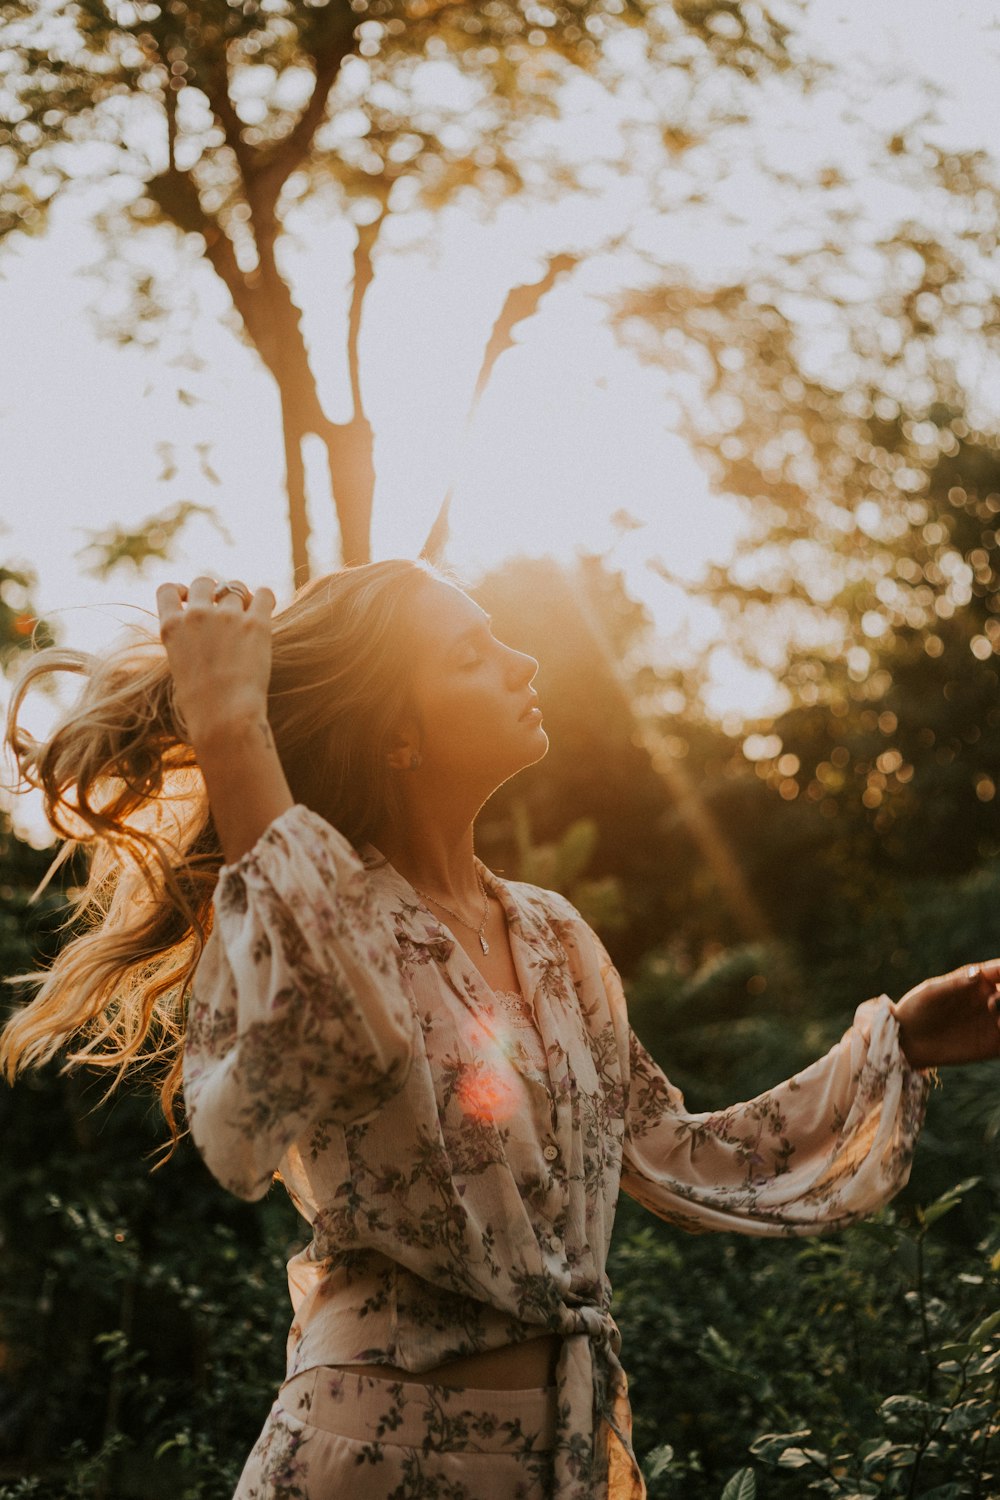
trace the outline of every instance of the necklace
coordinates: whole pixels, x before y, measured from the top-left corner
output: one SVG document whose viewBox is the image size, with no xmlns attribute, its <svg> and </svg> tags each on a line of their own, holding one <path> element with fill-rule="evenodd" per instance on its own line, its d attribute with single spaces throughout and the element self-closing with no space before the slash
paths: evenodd
<svg viewBox="0 0 1000 1500">
<path fill-rule="evenodd" d="M 414 887 L 418 894 L 437 905 L 450 916 L 456 919 L 463 926 L 477 933 L 482 950 L 485 955 L 489 952 L 489 945 L 484 934 L 489 915 L 489 898 L 481 875 L 477 867 L 476 872 L 477 880 L 484 903 L 483 916 L 478 928 L 448 907 L 438 899 Z"/>
</svg>

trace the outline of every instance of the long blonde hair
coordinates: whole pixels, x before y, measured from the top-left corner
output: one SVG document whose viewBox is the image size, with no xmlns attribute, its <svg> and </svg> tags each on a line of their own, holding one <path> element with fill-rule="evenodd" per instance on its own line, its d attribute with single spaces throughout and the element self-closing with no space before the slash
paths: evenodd
<svg viewBox="0 0 1000 1500">
<path fill-rule="evenodd" d="M 42 791 L 47 819 L 64 842 L 52 871 L 82 844 L 90 856 L 88 881 L 74 898 L 66 925 L 77 929 L 48 968 L 14 978 L 38 987 L 33 999 L 14 1013 L 0 1035 L 0 1066 L 10 1082 L 24 1068 L 49 1062 L 72 1037 L 82 1039 L 63 1067 L 88 1063 L 115 1070 L 113 1088 L 130 1065 L 154 1066 L 160 1073 L 160 1101 L 175 1144 L 179 1135 L 174 1106 L 180 1083 L 187 992 L 211 925 L 213 891 L 223 860 L 201 775 L 174 708 L 172 679 L 160 637 L 144 629 L 101 658 L 56 647 L 40 650 L 20 677 L 10 703 L 6 733 L 24 783 Z M 305 585 L 273 619 L 268 713 L 276 745 L 293 797 L 325 818 L 357 847 L 371 839 L 379 823 L 398 814 L 397 780 L 385 756 L 394 730 L 409 710 L 414 651 L 408 601 L 426 580 L 456 581 L 422 559 L 391 559 L 339 570 Z M 29 736 L 19 721 L 25 695 L 40 678 L 66 672 L 84 675 L 86 686 L 44 741 Z"/>
</svg>

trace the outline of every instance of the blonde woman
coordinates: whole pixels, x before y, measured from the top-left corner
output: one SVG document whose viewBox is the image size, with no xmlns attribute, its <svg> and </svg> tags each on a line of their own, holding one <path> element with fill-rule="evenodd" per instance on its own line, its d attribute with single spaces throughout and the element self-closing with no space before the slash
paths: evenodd
<svg viewBox="0 0 1000 1500">
<path fill-rule="evenodd" d="M 194 1142 L 221 1185 L 245 1199 L 260 1199 L 278 1173 L 314 1235 L 288 1267 L 293 1310 L 286 1378 L 242 1473 L 237 1500 L 430 1500 L 638 1500 L 643 1494 L 605 1266 L 619 1187 L 682 1229 L 782 1236 L 833 1230 L 873 1212 L 904 1184 L 924 1107 L 928 1067 L 1000 1054 L 996 960 L 923 983 L 899 1001 L 865 1000 L 842 1041 L 804 1072 L 753 1100 L 712 1115 L 695 1115 L 631 1033 L 619 976 L 596 935 L 562 895 L 496 876 L 474 855 L 474 817 L 492 790 L 547 752 L 532 658 L 498 641 L 483 610 L 447 577 L 420 562 L 393 560 L 343 570 L 309 585 L 272 619 L 273 595 L 205 577 L 158 590 L 162 637 L 96 661 L 57 651 L 40 654 L 15 697 L 10 736 L 26 779 L 43 788 L 54 829 L 93 847 L 88 927 L 70 943 L 3 1037 L 8 1077 L 84 1032 L 73 1058 L 124 1067 L 152 1046 L 168 1065 L 162 1098 L 169 1117 L 179 1087 Z M 43 744 L 18 728 L 20 701 L 33 680 L 61 668 L 88 675 L 82 698 Z"/>
</svg>

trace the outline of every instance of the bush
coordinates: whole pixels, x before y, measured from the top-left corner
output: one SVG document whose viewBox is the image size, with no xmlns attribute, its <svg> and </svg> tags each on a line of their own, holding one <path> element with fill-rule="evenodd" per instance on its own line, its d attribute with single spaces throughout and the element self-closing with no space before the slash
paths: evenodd
<svg viewBox="0 0 1000 1500">
<path fill-rule="evenodd" d="M 981 1500 L 1000 1494 L 1000 1204 L 994 1197 L 986 1212 L 986 1231 L 976 1245 L 959 1249 L 939 1232 L 938 1220 L 981 1187 L 949 1195 L 913 1219 L 887 1208 L 877 1219 L 829 1239 L 774 1243 L 716 1237 L 679 1242 L 653 1226 L 630 1224 L 616 1240 L 612 1272 L 617 1281 L 614 1311 L 623 1332 L 623 1358 L 630 1375 L 637 1452 L 646 1457 L 650 1499 L 717 1500 L 727 1478 L 755 1456 L 759 1494 L 769 1497 L 895 1495 Z M 665 1445 L 672 1451 L 665 1462 L 655 1463 Z"/>
</svg>

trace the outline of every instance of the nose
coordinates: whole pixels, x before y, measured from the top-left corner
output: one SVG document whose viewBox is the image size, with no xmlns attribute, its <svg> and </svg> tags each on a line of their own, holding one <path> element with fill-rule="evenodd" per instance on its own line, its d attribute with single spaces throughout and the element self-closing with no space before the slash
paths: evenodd
<svg viewBox="0 0 1000 1500">
<path fill-rule="evenodd" d="M 531 682 L 538 670 L 539 663 L 534 657 L 525 652 L 519 651 L 511 647 L 506 647 L 509 654 L 508 675 L 515 684 L 520 684 L 522 680 L 526 684 Z"/>
</svg>

